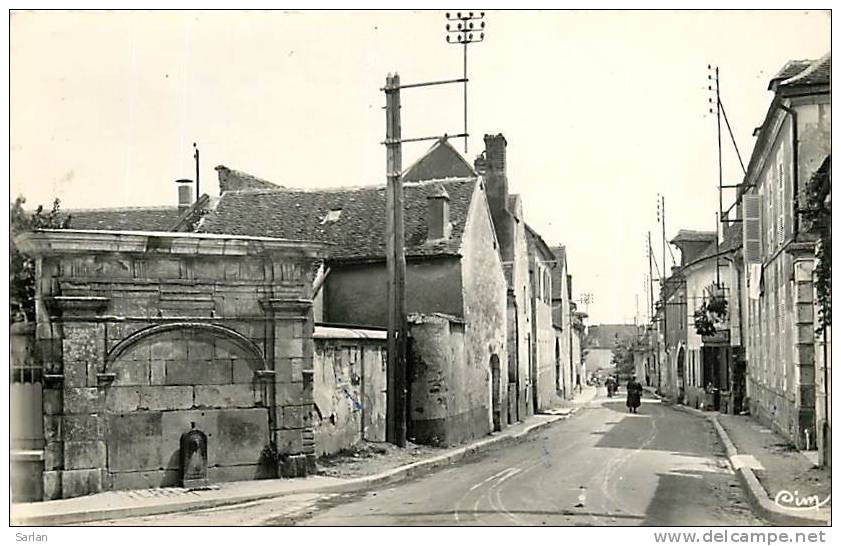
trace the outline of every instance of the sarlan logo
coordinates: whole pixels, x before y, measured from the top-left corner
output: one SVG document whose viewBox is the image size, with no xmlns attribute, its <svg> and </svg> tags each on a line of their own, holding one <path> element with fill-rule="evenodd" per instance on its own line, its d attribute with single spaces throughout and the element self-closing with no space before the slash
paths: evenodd
<svg viewBox="0 0 841 546">
<path fill-rule="evenodd" d="M 775 504 L 780 507 L 791 510 L 817 510 L 830 502 L 831 494 L 821 501 L 819 495 L 813 495 L 805 497 L 800 497 L 798 491 L 791 492 L 786 490 L 780 490 L 776 495 L 774 499 Z"/>
</svg>

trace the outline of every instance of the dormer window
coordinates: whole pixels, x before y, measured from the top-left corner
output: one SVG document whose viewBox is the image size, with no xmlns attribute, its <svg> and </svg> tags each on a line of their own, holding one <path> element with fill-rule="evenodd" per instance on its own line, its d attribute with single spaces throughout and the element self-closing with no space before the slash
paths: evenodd
<svg viewBox="0 0 841 546">
<path fill-rule="evenodd" d="M 339 220 L 341 216 L 342 209 L 331 209 L 325 216 L 321 222 L 321 226 L 329 223 L 333 223 Z"/>
</svg>

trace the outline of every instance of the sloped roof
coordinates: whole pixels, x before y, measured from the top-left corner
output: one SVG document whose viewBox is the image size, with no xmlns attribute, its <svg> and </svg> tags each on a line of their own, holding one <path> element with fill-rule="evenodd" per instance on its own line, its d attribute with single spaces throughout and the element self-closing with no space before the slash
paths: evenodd
<svg viewBox="0 0 841 546">
<path fill-rule="evenodd" d="M 160 206 L 156 207 L 133 207 L 90 209 L 77 209 L 64 211 L 71 216 L 69 227 L 73 229 L 86 230 L 160 231 L 169 231 L 176 223 L 181 218 L 177 206 Z"/>
<path fill-rule="evenodd" d="M 692 259 L 689 263 L 685 264 L 684 267 L 697 263 L 715 256 L 717 252 L 720 254 L 738 249 L 742 244 L 742 237 L 741 224 L 739 224 L 724 230 L 724 235 L 721 241 L 717 244 L 715 239 Z"/>
<path fill-rule="evenodd" d="M 525 223 L 526 232 L 527 236 L 543 253 L 549 260 L 557 260 L 553 252 L 553 251 L 541 236 L 532 227 Z"/>
<path fill-rule="evenodd" d="M 587 346 L 591 348 L 613 349 L 616 344 L 616 338 L 623 339 L 636 339 L 639 333 L 639 328 L 632 324 L 601 324 L 597 325 L 592 325 L 588 327 L 587 342 Z"/>
<path fill-rule="evenodd" d="M 418 160 L 403 172 L 403 182 L 414 182 L 450 178 L 468 178 L 478 176 L 468 161 L 457 151 L 453 147 L 445 137 L 436 141 L 434 145 Z"/>
<path fill-rule="evenodd" d="M 227 192 L 221 196 L 215 208 L 207 214 L 199 228 L 200 232 L 261 236 L 332 243 L 336 246 L 329 252 L 332 260 L 379 260 L 385 257 L 386 189 L 383 185 L 363 187 L 310 191 L 276 188 L 272 190 L 254 190 Z M 477 178 L 469 177 L 404 184 L 404 216 L 406 256 L 458 255 L 461 247 L 461 240 L 473 193 L 478 183 Z M 450 239 L 427 243 L 427 197 L 439 191 L 442 185 L 449 197 L 449 214 L 452 230 Z"/>
<path fill-rule="evenodd" d="M 552 280 L 552 298 L 565 298 L 569 295 L 561 292 L 562 288 L 562 280 L 561 276 L 566 266 L 566 251 L 565 246 L 561 245 L 550 248 L 555 257 L 556 263 L 556 267 L 550 268 Z"/>
<path fill-rule="evenodd" d="M 829 84 L 831 76 L 831 53 L 828 53 L 819 59 L 808 61 L 790 61 L 772 81 L 772 83 L 781 79 L 779 86 L 783 87 L 807 85 L 814 85 Z"/>
<path fill-rule="evenodd" d="M 684 242 L 707 242 L 715 239 L 716 235 L 715 231 L 704 231 L 681 229 L 675 237 L 670 242 L 673 244 Z"/>
<path fill-rule="evenodd" d="M 775 76 L 773 76 L 769 82 L 768 89 L 770 90 L 773 88 L 774 84 L 780 81 L 785 80 L 800 73 L 812 64 L 814 60 L 802 59 L 800 60 L 789 60 L 778 72 Z"/>
<path fill-rule="evenodd" d="M 220 194 L 229 191 L 262 190 L 270 190 L 284 187 L 247 173 L 229 168 L 223 165 L 220 165 L 214 168 L 218 173 Z"/>
</svg>

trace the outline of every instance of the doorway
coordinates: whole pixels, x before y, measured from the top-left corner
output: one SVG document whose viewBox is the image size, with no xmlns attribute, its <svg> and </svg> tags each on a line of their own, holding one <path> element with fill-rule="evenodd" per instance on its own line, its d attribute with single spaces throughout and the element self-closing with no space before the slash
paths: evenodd
<svg viewBox="0 0 841 546">
<path fill-rule="evenodd" d="M 500 398 L 500 391 L 501 387 L 500 382 L 500 361 L 497 354 L 492 354 L 490 360 L 490 364 L 492 379 L 491 385 L 492 391 L 492 412 L 493 430 L 498 431 L 502 430 L 502 422 Z"/>
<path fill-rule="evenodd" d="M 685 362 L 685 350 L 682 346 L 678 353 L 677 370 L 677 387 L 678 391 L 677 396 L 677 402 L 682 405 L 685 401 Z"/>
</svg>

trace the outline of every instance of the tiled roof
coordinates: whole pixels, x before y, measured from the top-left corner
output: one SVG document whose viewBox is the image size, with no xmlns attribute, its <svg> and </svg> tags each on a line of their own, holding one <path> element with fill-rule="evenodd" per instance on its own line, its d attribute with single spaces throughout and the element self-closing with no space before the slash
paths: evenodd
<svg viewBox="0 0 841 546">
<path fill-rule="evenodd" d="M 827 53 L 825 56 L 810 63 L 805 69 L 781 82 L 779 86 L 811 85 L 830 84 L 831 70 L 831 53 Z"/>
<path fill-rule="evenodd" d="M 79 209 L 66 211 L 71 217 L 69 228 L 74 229 L 140 231 L 169 231 L 178 220 L 180 216 L 177 206 L 160 206 L 158 207 L 133 207 L 98 209 Z"/>
<path fill-rule="evenodd" d="M 770 79 L 768 89 L 770 90 L 776 82 L 790 78 L 798 74 L 807 68 L 813 61 L 811 60 L 788 60 L 776 75 Z"/>
<path fill-rule="evenodd" d="M 552 250 L 542 237 L 532 227 L 525 223 L 527 237 L 542 251 L 546 259 L 554 261 L 557 259 Z"/>
<path fill-rule="evenodd" d="M 332 243 L 336 246 L 330 251 L 331 258 L 336 260 L 381 259 L 385 256 L 386 190 L 384 186 L 364 187 L 309 191 L 276 188 L 272 190 L 253 190 L 223 193 L 213 211 L 206 215 L 198 231 L 203 232 L 272 237 Z M 404 184 L 404 215 L 406 256 L 458 254 L 469 207 L 478 180 L 474 177 Z M 426 197 L 440 190 L 442 185 L 449 197 L 449 215 L 453 230 L 449 239 L 428 244 L 426 218 L 428 205 Z"/>
<path fill-rule="evenodd" d="M 715 239 L 687 264 L 689 265 L 714 257 L 717 251 L 719 254 L 737 249 L 742 245 L 742 237 L 741 224 L 737 224 L 732 227 L 724 230 L 724 236 L 721 241 L 717 244 Z"/>
<path fill-rule="evenodd" d="M 220 165 L 214 168 L 218 173 L 220 194 L 229 191 L 258 190 L 270 190 L 284 187 L 268 181 L 238 170 L 231 169 L 223 165 Z"/>
<path fill-rule="evenodd" d="M 587 346 L 593 348 L 607 348 L 611 349 L 615 348 L 617 336 L 620 340 L 627 339 L 636 339 L 639 333 L 639 328 L 632 324 L 601 324 L 589 326 L 587 337 Z"/>
<path fill-rule="evenodd" d="M 670 241 L 671 243 L 692 242 L 704 242 L 714 240 L 716 235 L 714 231 L 704 231 L 681 229 L 675 237 Z"/>
<path fill-rule="evenodd" d="M 790 60 L 783 67 L 769 82 L 768 89 L 773 89 L 777 84 L 781 87 L 795 86 L 800 85 L 812 85 L 829 84 L 831 75 L 831 51 L 819 59 L 809 60 Z"/>
<path fill-rule="evenodd" d="M 560 245 L 550 248 L 557 262 L 556 266 L 550 268 L 552 280 L 552 298 L 567 298 L 568 294 L 564 293 L 560 293 L 563 285 L 561 275 L 564 274 L 564 270 L 566 263 L 566 253 L 565 246 Z"/>
<path fill-rule="evenodd" d="M 452 146 L 445 137 L 437 141 L 420 159 L 403 172 L 403 182 L 412 182 L 459 177 L 469 178 L 478 176 L 473 168 Z"/>
</svg>

